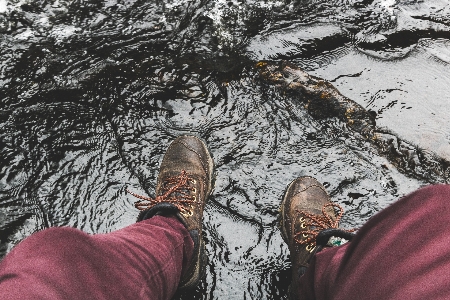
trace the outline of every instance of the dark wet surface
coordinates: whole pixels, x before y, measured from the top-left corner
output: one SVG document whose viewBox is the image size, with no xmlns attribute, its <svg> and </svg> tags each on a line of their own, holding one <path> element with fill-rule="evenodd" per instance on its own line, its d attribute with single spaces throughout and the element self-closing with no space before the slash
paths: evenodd
<svg viewBox="0 0 450 300">
<path fill-rule="evenodd" d="M 450 157 L 449 115 L 450 5 L 445 1 L 214 1 L 122 1 L 118 0 L 36 1 L 0 0 L 0 97 L 1 101 L 0 122 L 0 233 L 2 255 L 32 232 L 52 226 L 73 226 L 91 233 L 109 232 L 135 222 L 137 214 L 133 206 L 134 198 L 124 192 L 126 186 L 141 194 L 153 194 L 159 163 L 168 144 L 179 134 L 196 134 L 207 141 L 216 162 L 217 177 L 215 190 L 206 208 L 204 222 L 209 261 L 206 278 L 191 297 L 201 299 L 285 299 L 290 276 L 288 252 L 276 227 L 277 212 L 285 187 L 298 176 L 311 175 L 323 182 L 333 199 L 345 207 L 342 227 L 359 227 L 371 216 L 403 195 L 428 183 L 445 182 L 449 176 L 447 161 Z M 281 60 L 287 60 L 311 74 L 328 80 L 349 99 L 345 110 L 338 110 L 335 102 L 319 102 L 313 110 L 306 103 L 314 94 L 286 88 L 296 76 L 286 76 L 276 82 L 261 74 L 260 60 L 271 60 L 265 67 L 281 68 Z M 362 112 L 358 115 L 376 122 L 356 127 L 349 120 L 353 118 L 351 106 Z"/>
</svg>

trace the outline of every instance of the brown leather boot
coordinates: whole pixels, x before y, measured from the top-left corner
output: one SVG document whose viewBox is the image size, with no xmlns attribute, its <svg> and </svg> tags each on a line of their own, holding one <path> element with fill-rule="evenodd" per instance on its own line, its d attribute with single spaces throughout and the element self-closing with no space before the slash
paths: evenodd
<svg viewBox="0 0 450 300">
<path fill-rule="evenodd" d="M 351 238 L 351 234 L 338 229 L 338 222 L 342 214 L 342 208 L 338 205 L 331 202 L 330 198 L 322 184 L 312 177 L 303 177 L 295 179 L 288 187 L 281 204 L 280 211 L 280 222 L 279 224 L 283 239 L 288 245 L 290 252 L 292 267 L 292 283 L 290 287 L 291 299 L 297 298 L 298 282 L 299 277 L 304 274 L 309 265 L 309 261 L 319 248 L 325 245 L 316 245 L 316 238 L 322 236 L 326 245 L 330 236 L 341 235 Z M 335 206 L 341 210 L 340 214 L 336 217 Z"/>
<path fill-rule="evenodd" d="M 189 232 L 194 242 L 194 252 L 192 260 L 187 270 L 183 271 L 179 285 L 179 289 L 188 289 L 196 286 L 204 274 L 206 263 L 206 257 L 204 243 L 202 237 L 202 220 L 204 207 L 212 190 L 213 173 L 214 163 L 206 144 L 200 139 L 194 136 L 180 136 L 170 144 L 163 158 L 160 168 L 156 189 L 156 198 L 154 199 L 127 191 L 142 200 L 135 203 L 135 207 L 141 210 L 138 221 L 148 219 L 156 215 L 174 215 L 182 222 Z"/>
</svg>

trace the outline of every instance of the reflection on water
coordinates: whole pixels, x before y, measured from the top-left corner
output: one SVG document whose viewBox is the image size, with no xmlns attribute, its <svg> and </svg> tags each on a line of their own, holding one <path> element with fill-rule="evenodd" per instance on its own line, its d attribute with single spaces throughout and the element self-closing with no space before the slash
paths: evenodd
<svg viewBox="0 0 450 300">
<path fill-rule="evenodd" d="M 343 227 L 359 227 L 376 212 L 401 196 L 429 182 L 443 182 L 449 176 L 420 177 L 404 168 L 397 169 L 398 162 L 381 151 L 342 121 L 342 115 L 330 115 L 323 119 L 310 114 L 301 101 L 262 79 L 254 66 L 259 59 L 289 60 L 314 74 L 333 82 L 344 94 L 364 107 L 377 113 L 377 123 L 422 147 L 448 158 L 448 135 L 442 140 L 448 126 L 443 117 L 448 110 L 446 69 L 448 62 L 448 3 L 436 1 L 433 6 L 403 0 L 397 4 L 386 1 L 239 1 L 47 0 L 0 0 L 0 31 L 1 37 L 0 90 L 1 100 L 0 123 L 0 209 L 1 250 L 3 254 L 31 232 L 52 226 L 74 226 L 91 233 L 108 232 L 133 223 L 137 215 L 132 204 L 135 199 L 123 192 L 126 185 L 138 193 L 152 195 L 160 161 L 168 144 L 179 134 L 197 134 L 208 142 L 217 165 L 217 179 L 214 193 L 206 208 L 204 220 L 209 260 L 207 275 L 195 294 L 181 298 L 216 299 L 285 299 L 289 277 L 288 252 L 276 227 L 277 210 L 285 187 L 297 176 L 312 175 L 325 184 L 333 199 L 347 209 L 342 222 Z M 446 169 L 445 161 L 435 159 L 440 165 L 421 165 L 425 160 L 419 155 L 415 164 L 423 170 Z M 419 122 L 423 131 L 403 124 Z M 401 140 L 392 135 L 401 151 Z"/>
</svg>

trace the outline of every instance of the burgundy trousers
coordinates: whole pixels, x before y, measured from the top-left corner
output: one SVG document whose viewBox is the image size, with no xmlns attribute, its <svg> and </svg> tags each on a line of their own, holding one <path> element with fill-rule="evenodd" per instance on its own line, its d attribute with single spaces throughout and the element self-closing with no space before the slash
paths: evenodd
<svg viewBox="0 0 450 300">
<path fill-rule="evenodd" d="M 193 243 L 187 231 L 179 221 L 174 218 L 157 216 L 111 233 L 98 235 L 88 235 L 78 230 L 69 228 L 53 228 L 34 234 L 15 247 L 0 264 L 0 299 L 170 299 L 176 291 L 183 268 L 187 267 L 193 251 Z M 316 255 L 306 273 L 300 278 L 299 293 L 301 299 L 450 299 L 450 235 L 447 231 L 450 221 L 450 186 L 437 185 L 421 189 L 399 200 L 370 219 L 358 232 L 351 243 L 338 247 L 325 249 Z"/>
<path fill-rule="evenodd" d="M 175 293 L 183 270 L 189 262 L 193 252 L 193 241 L 184 226 L 175 218 L 157 216 L 114 232 L 106 234 L 89 235 L 79 230 L 65 227 L 48 229 L 34 234 L 17 245 L 4 259 L 0 264 L 0 300 L 32 299 L 128 299 L 171 299 Z"/>
<path fill-rule="evenodd" d="M 300 278 L 299 293 L 301 299 L 409 299 L 450 299 L 450 185 L 434 185 L 419 190 L 401 199 L 372 217 L 357 233 L 351 242 L 339 247 L 326 249 L 316 255 L 306 273 Z"/>
</svg>

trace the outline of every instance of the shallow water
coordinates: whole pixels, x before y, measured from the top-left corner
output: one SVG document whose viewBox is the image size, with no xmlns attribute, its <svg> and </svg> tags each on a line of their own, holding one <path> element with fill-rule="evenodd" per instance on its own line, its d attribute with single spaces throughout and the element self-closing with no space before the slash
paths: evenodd
<svg viewBox="0 0 450 300">
<path fill-rule="evenodd" d="M 277 212 L 285 187 L 298 176 L 311 175 L 323 182 L 333 199 L 345 207 L 342 227 L 359 227 L 371 216 L 403 195 L 429 183 L 445 182 L 449 176 L 447 161 L 450 157 L 448 72 L 450 58 L 448 2 L 392 1 L 142 1 L 99 0 L 94 1 L 0 0 L 0 97 L 1 101 L 0 124 L 0 234 L 3 255 L 30 233 L 52 226 L 73 226 L 91 233 L 109 232 L 133 223 L 137 215 L 133 205 L 135 199 L 123 191 L 127 186 L 138 193 L 152 195 L 160 161 L 169 143 L 180 134 L 196 134 L 207 141 L 216 163 L 217 178 L 214 192 L 206 208 L 204 222 L 209 261 L 207 276 L 196 291 L 180 298 L 211 299 L 285 299 L 290 276 L 288 251 L 276 226 Z M 345 122 L 345 116 L 333 112 L 322 118 L 310 113 L 299 98 L 261 77 L 255 66 L 259 60 L 288 60 L 312 74 L 330 81 L 346 96 L 376 117 L 376 130 L 394 141 L 398 154 L 383 150 Z M 407 152 L 418 153 L 415 160 L 402 154 Z"/>
</svg>

